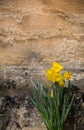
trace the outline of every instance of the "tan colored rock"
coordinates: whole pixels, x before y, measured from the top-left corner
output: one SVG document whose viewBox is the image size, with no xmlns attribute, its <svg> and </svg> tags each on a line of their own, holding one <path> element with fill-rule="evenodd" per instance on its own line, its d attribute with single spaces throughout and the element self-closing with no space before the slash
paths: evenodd
<svg viewBox="0 0 84 130">
<path fill-rule="evenodd" d="M 62 63 L 65 67 L 67 69 L 71 69 L 77 73 L 81 75 L 81 71 L 84 71 L 84 7 L 84 3 L 83 1 L 75 0 L 66 1 L 66 0 L 28 0 L 13 0 L 15 1 L 7 0 L 2 0 L 4 1 L 0 1 L 0 63 L 3 65 L 27 65 L 33 68 L 36 64 L 36 66 L 43 67 L 47 65 L 50 65 L 52 61 L 58 61 Z M 80 76 L 79 79 L 83 79 L 84 76 Z"/>
<path fill-rule="evenodd" d="M 23 130 L 47 130 L 44 128 L 34 127 L 36 128 L 23 128 Z"/>
</svg>

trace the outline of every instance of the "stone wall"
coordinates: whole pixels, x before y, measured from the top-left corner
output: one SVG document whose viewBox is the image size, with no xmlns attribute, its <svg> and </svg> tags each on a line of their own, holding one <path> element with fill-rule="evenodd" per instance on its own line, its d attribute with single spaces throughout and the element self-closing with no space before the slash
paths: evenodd
<svg viewBox="0 0 84 130">
<path fill-rule="evenodd" d="M 74 73 L 75 76 L 76 74 L 76 80 L 79 79 L 83 79 L 84 63 L 84 10 L 84 1 L 74 0 L 67 1 L 65 0 L 27 0 L 0 0 L 0 63 L 5 67 L 10 67 L 9 72 L 11 71 L 11 67 L 13 68 L 17 67 L 17 71 L 18 70 L 18 66 L 27 66 L 30 68 L 35 68 L 39 70 L 39 74 L 41 71 L 45 70 L 46 66 L 50 65 L 52 61 L 58 61 L 62 63 L 65 67 L 67 69 L 71 69 Z"/>
</svg>

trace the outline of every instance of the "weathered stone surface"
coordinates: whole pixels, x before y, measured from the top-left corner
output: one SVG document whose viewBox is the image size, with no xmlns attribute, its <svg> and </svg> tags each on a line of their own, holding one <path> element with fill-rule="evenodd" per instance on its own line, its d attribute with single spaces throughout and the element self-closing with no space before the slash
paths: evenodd
<svg viewBox="0 0 84 130">
<path fill-rule="evenodd" d="M 36 109 L 30 101 L 29 94 L 30 96 L 31 92 L 28 92 L 28 94 L 25 94 L 17 96 L 10 96 L 0 97 L 0 130 L 23 130 L 30 129 L 28 130 L 32 129 L 35 130 L 37 127 L 37 130 L 46 130 L 45 126 L 39 114 Z M 65 130 L 72 130 L 70 129 L 74 130 L 75 127 L 75 130 L 80 130 L 81 127 L 81 130 L 83 130 L 84 128 L 84 106 L 83 101 L 84 95 L 79 92 L 81 91 L 77 91 L 77 98 L 75 100 L 75 104 L 74 102 L 73 108 L 70 115 L 69 115 L 68 119 L 67 120 L 67 125 L 65 126 Z M 74 111 L 75 107 L 77 111 Z M 71 114 L 72 116 L 74 118 L 70 118 L 72 117 L 70 116 Z"/>
<path fill-rule="evenodd" d="M 28 0 L 24 0 L 24 2 L 20 0 L 14 0 L 16 1 L 7 0 L 9 1 L 3 0 L 5 1 L 0 1 L 0 62 L 3 64 L 22 64 L 22 60 L 24 64 L 26 64 L 30 61 L 28 61 L 29 50 L 30 50 L 32 54 L 32 48 L 38 55 L 38 51 L 43 57 L 43 61 L 52 61 L 52 59 L 57 60 L 64 62 L 66 61 L 66 66 L 72 64 L 76 65 L 76 67 L 79 63 L 79 68 L 81 67 L 80 64 L 83 65 L 83 58 L 84 54 L 83 53 L 84 49 L 83 42 L 84 20 L 83 18 L 84 14 L 83 5 L 84 3 L 77 0 L 68 2 L 60 0 L 59 2 L 54 0 L 55 1 L 45 0 L 46 1 L 38 0 L 31 0 L 33 1 Z M 68 11 L 66 10 L 69 9 Z M 26 60 L 24 59 L 27 58 Z"/>
<path fill-rule="evenodd" d="M 38 64 L 39 64 L 39 67 L 43 68 L 44 64 L 46 67 L 46 65 L 51 64 L 52 61 L 60 61 L 66 68 L 67 69 L 71 69 L 74 71 L 78 71 L 77 75 L 78 74 L 80 74 L 80 75 L 79 79 L 83 79 L 84 75 L 80 73 L 83 73 L 84 69 L 84 10 L 83 5 L 84 7 L 84 3 L 83 1 L 75 0 L 68 1 L 64 0 L 58 0 L 60 1 L 55 0 L 51 1 L 51 0 L 17 0 L 11 1 L 13 0 L 2 0 L 4 1 L 0 1 L 0 63 L 4 65 L 29 65 L 27 66 L 34 68 L 32 67 Z"/>
</svg>

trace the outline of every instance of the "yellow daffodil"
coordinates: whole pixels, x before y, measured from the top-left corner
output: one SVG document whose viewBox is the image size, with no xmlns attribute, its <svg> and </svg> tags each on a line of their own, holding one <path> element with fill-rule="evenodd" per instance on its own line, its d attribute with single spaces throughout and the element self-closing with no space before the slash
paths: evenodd
<svg viewBox="0 0 84 130">
<path fill-rule="evenodd" d="M 48 79 L 49 80 L 53 82 L 55 82 L 55 80 L 54 71 L 51 69 L 47 69 L 46 71 L 46 75 Z"/>
<path fill-rule="evenodd" d="M 70 80 L 72 77 L 72 73 L 70 72 L 65 72 L 63 76 L 63 73 L 62 75 L 60 71 L 64 68 L 63 67 L 60 63 L 54 62 L 53 63 L 52 67 L 46 70 L 46 75 L 48 79 L 49 80 L 53 82 L 53 83 L 58 82 L 61 87 L 64 87 L 66 83 L 65 80 Z"/>
<path fill-rule="evenodd" d="M 70 72 L 66 72 L 64 73 L 64 77 L 66 80 L 70 80 L 72 77 L 72 73 Z"/>
<path fill-rule="evenodd" d="M 56 62 L 53 62 L 52 70 L 53 68 L 56 72 L 60 72 L 63 68 L 63 67 L 60 63 Z"/>
<path fill-rule="evenodd" d="M 47 69 L 46 71 L 46 75 L 48 79 L 49 80 L 53 82 L 58 82 L 62 79 L 62 75 L 59 73 L 58 73 L 51 68 L 52 69 Z"/>
<path fill-rule="evenodd" d="M 55 82 L 60 82 L 58 81 L 62 80 L 62 75 L 59 73 L 55 73 L 54 75 L 55 79 Z"/>
</svg>

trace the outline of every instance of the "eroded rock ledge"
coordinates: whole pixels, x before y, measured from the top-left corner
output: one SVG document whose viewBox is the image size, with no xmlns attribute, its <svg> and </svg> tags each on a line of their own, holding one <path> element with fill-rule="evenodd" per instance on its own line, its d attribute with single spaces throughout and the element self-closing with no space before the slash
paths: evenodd
<svg viewBox="0 0 84 130">
<path fill-rule="evenodd" d="M 33 129 L 37 128 L 37 130 L 42 130 L 40 129 L 46 130 L 46 129 L 40 116 L 36 109 L 32 104 L 29 98 L 29 94 L 30 95 L 33 93 L 30 91 L 28 91 L 28 94 L 26 94 L 15 96 L 8 96 L 0 97 L 0 130 L 14 130 L 12 129 L 20 130 Z M 72 130 L 76 129 L 74 130 L 83 130 L 84 128 L 84 94 L 79 91 L 78 94 L 77 98 L 74 105 L 75 105 L 74 109 L 73 110 L 70 115 L 72 115 L 68 118 L 65 128 L 65 130 L 69 129 L 69 130 L 73 129 Z M 75 108 L 76 106 L 76 110 Z"/>
</svg>

